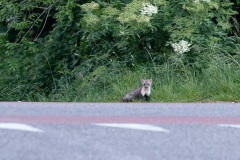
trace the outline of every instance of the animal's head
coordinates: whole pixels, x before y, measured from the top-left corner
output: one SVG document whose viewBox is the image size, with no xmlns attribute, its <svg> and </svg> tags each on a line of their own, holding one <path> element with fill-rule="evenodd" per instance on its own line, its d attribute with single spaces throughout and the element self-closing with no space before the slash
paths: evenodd
<svg viewBox="0 0 240 160">
<path fill-rule="evenodd" d="M 150 88 L 152 83 L 152 80 L 141 80 L 141 83 L 144 88 Z"/>
</svg>

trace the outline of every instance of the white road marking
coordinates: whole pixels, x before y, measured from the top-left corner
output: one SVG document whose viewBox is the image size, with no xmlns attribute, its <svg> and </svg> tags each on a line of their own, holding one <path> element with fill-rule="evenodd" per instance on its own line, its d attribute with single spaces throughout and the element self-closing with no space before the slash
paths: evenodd
<svg viewBox="0 0 240 160">
<path fill-rule="evenodd" d="M 4 129 L 19 130 L 23 131 L 38 132 L 43 132 L 43 131 L 37 128 L 35 128 L 29 125 L 17 123 L 0 123 L 0 129 Z"/>
<path fill-rule="evenodd" d="M 240 129 L 240 125 L 230 124 L 220 124 L 217 126 L 221 127 L 225 127 L 238 128 Z"/>
<path fill-rule="evenodd" d="M 169 132 L 169 130 L 159 127 L 151 125 L 142 124 L 126 123 L 98 123 L 94 124 L 94 125 L 106 127 L 124 128 L 129 129 L 142 130 L 149 131 L 164 132 Z"/>
</svg>

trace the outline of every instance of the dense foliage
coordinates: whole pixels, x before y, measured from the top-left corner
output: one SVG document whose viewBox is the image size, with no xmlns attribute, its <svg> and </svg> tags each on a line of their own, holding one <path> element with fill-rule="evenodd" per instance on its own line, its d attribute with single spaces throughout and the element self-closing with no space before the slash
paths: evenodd
<svg viewBox="0 0 240 160">
<path fill-rule="evenodd" d="M 73 91 L 79 89 L 76 96 L 85 97 L 91 92 L 96 92 L 96 89 L 107 91 L 107 89 L 116 87 L 114 84 L 125 71 L 132 71 L 147 67 L 151 73 L 158 78 L 163 71 L 164 67 L 171 68 L 171 71 L 184 75 L 191 71 L 202 73 L 214 66 L 228 65 L 232 67 L 240 67 L 239 28 L 234 17 L 237 13 L 233 8 L 233 4 L 228 0 L 180 0 L 176 1 L 168 0 L 98 0 L 94 1 L 70 0 L 66 1 L 56 0 L 1 0 L 0 5 L 0 44 L 1 56 L 0 71 L 1 75 L 0 82 L 0 100 L 39 100 L 39 95 L 47 97 L 54 95 L 54 100 L 61 100 L 57 97 L 60 90 L 65 90 L 70 84 Z M 140 74 L 138 78 L 144 78 Z"/>
</svg>

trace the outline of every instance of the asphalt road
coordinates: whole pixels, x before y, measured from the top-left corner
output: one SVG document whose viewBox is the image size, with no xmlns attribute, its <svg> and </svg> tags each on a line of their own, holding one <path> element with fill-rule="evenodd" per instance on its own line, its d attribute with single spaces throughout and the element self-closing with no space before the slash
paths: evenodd
<svg viewBox="0 0 240 160">
<path fill-rule="evenodd" d="M 0 160 L 240 160 L 240 103 L 136 103 L 30 103 L 20 102 L 18 103 L 0 102 Z"/>
</svg>

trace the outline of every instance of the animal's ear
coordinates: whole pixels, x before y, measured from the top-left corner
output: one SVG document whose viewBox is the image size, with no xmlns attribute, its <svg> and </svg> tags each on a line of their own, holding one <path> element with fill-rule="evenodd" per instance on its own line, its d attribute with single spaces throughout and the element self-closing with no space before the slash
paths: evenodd
<svg viewBox="0 0 240 160">
<path fill-rule="evenodd" d="M 147 80 L 151 83 L 152 83 L 152 79 Z"/>
<path fill-rule="evenodd" d="M 141 79 L 141 84 L 144 84 L 145 82 L 145 80 Z"/>
</svg>

